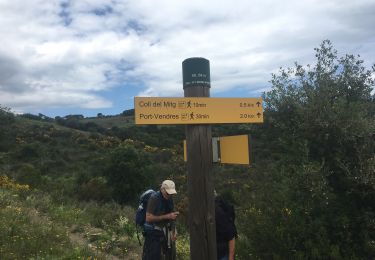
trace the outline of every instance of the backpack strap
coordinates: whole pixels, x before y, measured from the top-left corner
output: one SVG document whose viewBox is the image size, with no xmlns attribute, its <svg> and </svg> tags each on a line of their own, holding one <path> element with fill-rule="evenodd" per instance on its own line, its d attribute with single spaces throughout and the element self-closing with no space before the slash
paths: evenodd
<svg viewBox="0 0 375 260">
<path fill-rule="evenodd" d="M 160 191 L 157 191 L 155 196 L 158 198 L 158 203 L 156 209 L 159 213 L 160 212 L 163 210 L 163 199 L 162 195 Z"/>
<path fill-rule="evenodd" d="M 156 207 L 156 211 L 160 212 L 161 210 L 162 212 L 162 195 L 160 191 L 158 191 L 151 195 L 150 200 L 152 196 L 153 197 L 157 197 L 158 198 L 158 202 Z M 144 224 L 144 231 L 148 231 L 155 230 L 155 225 L 154 223 L 150 223 L 146 221 Z M 147 207 L 146 209 L 146 215 L 147 213 Z"/>
</svg>

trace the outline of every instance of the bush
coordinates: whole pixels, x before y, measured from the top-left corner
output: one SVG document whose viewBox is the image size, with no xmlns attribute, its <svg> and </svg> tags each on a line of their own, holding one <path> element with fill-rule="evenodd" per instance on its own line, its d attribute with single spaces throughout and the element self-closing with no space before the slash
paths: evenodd
<svg viewBox="0 0 375 260">
<path fill-rule="evenodd" d="M 120 203 L 134 203 L 137 199 L 139 195 L 146 187 L 150 187 L 153 183 L 154 177 L 152 172 L 148 172 L 147 168 L 150 163 L 149 157 L 147 153 L 141 149 L 142 147 L 137 148 L 133 143 L 125 143 L 114 150 L 110 155 L 108 167 L 105 169 L 104 174 L 108 180 L 108 184 L 112 189 L 113 198 Z"/>
<path fill-rule="evenodd" d="M 17 170 L 16 177 L 17 181 L 22 184 L 27 184 L 31 186 L 33 188 L 35 188 L 43 186 L 41 173 L 40 173 L 39 169 L 35 168 L 34 165 L 30 164 L 24 164 L 20 166 L 21 167 Z"/>
<path fill-rule="evenodd" d="M 108 186 L 107 183 L 106 179 L 102 177 L 95 177 L 82 184 L 79 190 L 79 198 L 83 200 L 90 201 L 88 200 L 103 201 L 109 201 L 110 199 L 111 191 Z"/>
</svg>

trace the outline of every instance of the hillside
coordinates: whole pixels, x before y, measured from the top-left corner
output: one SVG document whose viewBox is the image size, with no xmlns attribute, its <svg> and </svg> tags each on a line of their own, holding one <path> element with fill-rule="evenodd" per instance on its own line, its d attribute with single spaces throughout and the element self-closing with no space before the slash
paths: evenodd
<svg viewBox="0 0 375 260">
<path fill-rule="evenodd" d="M 120 257 L 128 259 L 133 255 L 134 259 L 139 259 L 140 249 L 135 235 L 135 228 L 132 222 L 138 195 L 147 187 L 156 188 L 163 178 L 184 173 L 174 171 L 182 167 L 181 156 L 174 149 L 153 147 L 135 139 L 123 139 L 116 136 L 111 131 L 100 133 L 96 131 L 85 131 L 69 127 L 54 120 L 32 119 L 14 115 L 2 109 L 0 114 L 2 119 L 0 145 L 0 174 L 3 178 L 0 184 L 1 194 L 1 202 L 5 209 L 2 213 L 3 225 L 21 227 L 10 233 L 4 229 L 0 236 L 2 241 L 7 241 L 7 237 L 15 232 L 18 234 L 14 243 L 3 242 L 1 259 L 11 258 L 11 254 L 22 258 L 24 254 L 30 256 L 42 255 L 60 257 L 91 256 L 103 259 Z M 25 250 L 20 250 L 16 255 L 16 239 L 34 239 L 39 235 L 47 239 L 25 245 Z M 127 161 L 130 155 L 141 159 L 137 165 L 116 169 L 118 155 L 122 155 L 119 160 Z M 137 134 L 152 141 L 157 139 L 158 128 L 149 134 L 142 127 Z M 28 223 L 51 223 L 57 230 L 40 230 L 35 226 L 28 226 Z M 124 181 L 128 182 L 132 178 L 134 190 L 122 192 Z M 51 236 L 59 236 L 66 246 L 64 250 L 56 240 L 48 241 Z M 125 129 L 121 129 L 122 134 L 128 133 Z M 102 121 L 98 118 L 91 121 Z M 125 204 L 132 205 L 124 208 Z M 120 174 L 122 180 L 117 179 Z M 78 250 L 71 250 L 77 246 Z M 12 200 L 15 195 L 18 199 Z"/>
<path fill-rule="evenodd" d="M 123 127 L 116 126 L 102 131 L 92 128 L 86 129 L 85 124 L 89 122 L 98 125 L 105 118 L 78 119 L 76 124 L 43 118 L 39 116 L 17 116 L 2 109 L 2 119 L 7 118 L 7 123 L 2 125 L 2 131 L 0 151 L 0 174 L 5 177 L 2 182 L 3 206 L 17 212 L 2 212 L 6 225 L 24 227 L 25 233 L 21 232 L 17 237 L 27 239 L 27 233 L 35 237 L 40 233 L 47 237 L 54 236 L 62 237 L 68 249 L 64 250 L 54 241 L 27 245 L 17 254 L 35 255 L 35 249 L 49 255 L 48 247 L 52 247 L 55 254 L 72 257 L 70 251 L 75 245 L 80 249 L 72 255 L 83 256 L 93 256 L 105 259 L 109 257 L 124 257 L 129 260 L 131 255 L 139 256 L 140 248 L 134 235 L 135 228 L 132 222 L 134 214 L 137 197 L 144 189 L 151 188 L 157 189 L 158 184 L 165 178 L 173 178 L 180 189 L 176 199 L 178 208 L 182 214 L 179 221 L 180 225 L 181 242 L 179 254 L 182 258 L 188 254 L 188 243 L 186 232 L 187 214 L 186 179 L 182 153 L 183 127 L 139 126 L 128 124 Z M 60 230 L 43 231 L 27 225 L 35 221 L 39 223 L 50 222 Z M 5 260 L 15 249 L 15 244 L 4 243 Z M 230 126 L 216 129 L 223 133 L 236 132 L 237 126 Z M 117 168 L 121 161 L 130 161 L 135 164 L 129 168 Z M 222 183 L 223 187 L 237 183 L 228 175 Z M 124 192 L 122 188 L 132 180 L 134 190 Z M 121 121 L 122 117 L 113 117 L 109 120 Z M 12 217 L 8 214 L 22 215 L 24 218 Z M 9 233 L 5 231 L 2 235 L 5 241 Z M 218 171 L 227 172 L 219 166 Z M 125 225 L 123 231 L 118 225 Z M 13 195 L 20 199 L 13 200 Z M 103 244 L 102 250 L 96 251 Z M 110 239 L 116 237 L 115 243 Z M 66 122 L 73 117 L 67 117 Z M 160 146 L 166 143 L 166 147 Z"/>
<path fill-rule="evenodd" d="M 106 129 L 110 129 L 114 127 L 120 128 L 132 126 L 134 125 L 134 116 L 106 116 L 108 117 L 103 117 L 85 118 L 81 121 L 83 124 L 88 123 L 93 123 L 101 127 Z"/>
</svg>

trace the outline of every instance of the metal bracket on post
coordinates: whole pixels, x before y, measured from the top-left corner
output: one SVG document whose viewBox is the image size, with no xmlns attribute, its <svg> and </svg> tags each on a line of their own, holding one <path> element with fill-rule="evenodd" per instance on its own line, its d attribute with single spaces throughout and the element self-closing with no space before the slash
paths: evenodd
<svg viewBox="0 0 375 260">
<path fill-rule="evenodd" d="M 215 163 L 220 162 L 221 158 L 220 160 L 220 141 L 219 137 L 213 137 L 212 140 L 213 159 L 214 164 Z"/>
</svg>

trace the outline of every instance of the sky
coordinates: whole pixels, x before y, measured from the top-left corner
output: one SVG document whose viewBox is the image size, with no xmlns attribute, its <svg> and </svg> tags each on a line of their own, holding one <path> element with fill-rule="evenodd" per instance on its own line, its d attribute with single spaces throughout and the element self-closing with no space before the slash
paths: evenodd
<svg viewBox="0 0 375 260">
<path fill-rule="evenodd" d="M 16 113 L 41 113 L 52 117 L 73 114 L 81 114 L 85 116 L 95 116 L 99 113 L 106 115 L 115 115 L 134 106 L 134 96 L 169 97 L 183 97 L 182 76 L 182 61 L 192 57 L 204 57 L 210 61 L 211 86 L 211 97 L 259 97 L 261 93 L 270 89 L 271 73 L 276 73 L 280 67 L 290 67 L 297 61 L 303 65 L 315 63 L 314 49 L 325 39 L 330 39 L 339 55 L 350 54 L 360 55 L 369 69 L 375 60 L 375 0 L 305 0 L 287 1 L 265 0 L 207 0 L 203 1 L 191 0 L 62 0 L 0 0 L 0 106 L 9 108 Z"/>
</svg>

